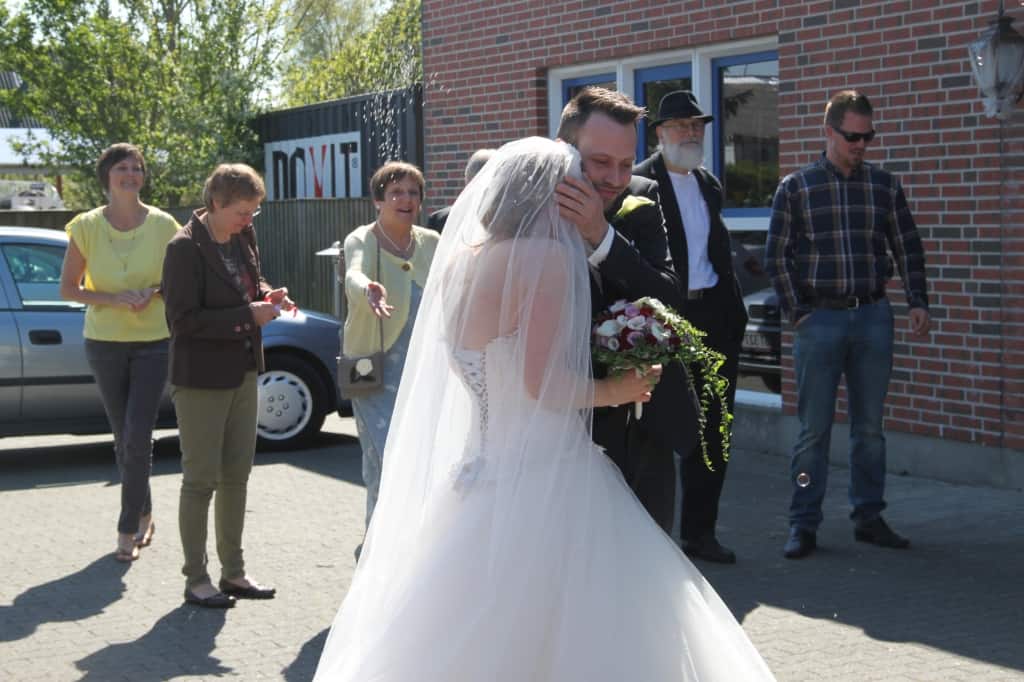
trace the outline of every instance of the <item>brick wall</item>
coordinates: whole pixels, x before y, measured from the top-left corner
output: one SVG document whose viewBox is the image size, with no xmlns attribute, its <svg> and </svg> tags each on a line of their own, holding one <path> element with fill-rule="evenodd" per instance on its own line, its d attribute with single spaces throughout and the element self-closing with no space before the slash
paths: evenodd
<svg viewBox="0 0 1024 682">
<path fill-rule="evenodd" d="M 873 99 L 880 136 L 868 158 L 900 174 L 922 233 L 927 255 L 933 320 L 932 339 L 924 343 L 910 339 L 899 281 L 891 283 L 897 314 L 897 350 L 886 420 L 888 429 L 993 446 L 1024 447 L 1021 415 L 1024 411 L 1024 245 L 1021 190 L 1024 167 L 1020 115 L 1004 126 L 984 117 L 967 61 L 966 44 L 981 34 L 997 11 L 998 0 L 823 0 L 819 1 L 595 0 L 588 2 L 423 0 L 425 162 L 431 207 L 448 203 L 460 189 L 463 164 L 473 150 L 525 135 L 547 134 L 547 76 L 548 69 L 766 36 L 778 36 L 780 72 L 780 154 L 783 174 L 808 162 L 822 150 L 821 116 L 825 100 L 838 88 L 854 85 Z M 784 412 L 793 414 L 795 399 L 788 336 L 784 340 Z"/>
</svg>

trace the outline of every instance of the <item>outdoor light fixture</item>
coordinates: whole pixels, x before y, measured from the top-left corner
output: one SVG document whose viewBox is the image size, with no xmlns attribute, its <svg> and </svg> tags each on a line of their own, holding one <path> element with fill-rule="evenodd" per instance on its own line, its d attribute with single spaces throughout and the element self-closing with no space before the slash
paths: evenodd
<svg viewBox="0 0 1024 682">
<path fill-rule="evenodd" d="M 1004 15 L 1004 1 L 1000 0 L 997 18 L 990 22 L 990 27 L 979 38 L 968 45 L 972 70 L 983 97 L 986 115 L 1003 120 L 1009 119 L 1014 104 L 1019 101 L 1024 93 L 1024 38 L 1010 26 L 1014 19 Z"/>
</svg>

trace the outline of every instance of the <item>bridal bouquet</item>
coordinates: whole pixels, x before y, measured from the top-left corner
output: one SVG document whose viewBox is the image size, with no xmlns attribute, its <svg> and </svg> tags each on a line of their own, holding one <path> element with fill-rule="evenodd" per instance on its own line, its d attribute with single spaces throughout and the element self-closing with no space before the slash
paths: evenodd
<svg viewBox="0 0 1024 682">
<path fill-rule="evenodd" d="M 693 372 L 698 370 L 702 384 L 699 403 L 700 444 L 704 461 L 708 469 L 714 469 L 707 453 L 707 444 L 704 434 L 708 410 L 713 400 L 720 404 L 723 417 L 719 426 L 724 458 L 728 458 L 729 437 L 732 417 L 728 410 L 726 394 L 729 382 L 717 372 L 724 362 L 724 355 L 704 345 L 701 339 L 705 333 L 697 329 L 673 309 L 655 298 L 645 297 L 632 302 L 620 299 L 595 318 L 592 330 L 592 354 L 594 359 L 608 368 L 609 372 L 641 371 L 654 364 L 666 365 L 673 361 L 679 362 L 687 376 L 691 387 L 695 387 Z M 635 413 L 638 420 L 642 413 L 642 403 L 635 403 Z"/>
</svg>

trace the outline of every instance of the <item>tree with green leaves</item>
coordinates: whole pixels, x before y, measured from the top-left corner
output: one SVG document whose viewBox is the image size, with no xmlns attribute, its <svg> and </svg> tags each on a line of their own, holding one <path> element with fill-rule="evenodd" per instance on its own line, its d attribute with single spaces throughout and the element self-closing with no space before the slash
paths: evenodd
<svg viewBox="0 0 1024 682">
<path fill-rule="evenodd" d="M 35 116 L 49 132 L 55 143 L 24 142 L 48 164 L 71 174 L 86 195 L 69 199 L 79 208 L 103 202 L 96 182 L 88 182 L 99 153 L 111 143 L 125 141 L 142 147 L 151 174 L 143 198 L 164 207 L 196 202 L 203 179 L 221 161 L 258 161 L 259 151 L 249 121 L 265 104 L 279 50 L 284 0 L 26 0 L 16 14 L 0 8 L 0 69 L 18 72 L 26 87 L 0 94 L 0 101 L 18 114 Z"/>
<path fill-rule="evenodd" d="M 308 61 L 297 61 L 284 73 L 284 97 L 287 105 L 298 106 L 355 95 L 406 88 L 422 81 L 421 32 L 421 0 L 393 0 L 388 10 L 377 18 L 370 29 L 361 34 L 350 36 L 329 52 L 310 55 Z"/>
</svg>

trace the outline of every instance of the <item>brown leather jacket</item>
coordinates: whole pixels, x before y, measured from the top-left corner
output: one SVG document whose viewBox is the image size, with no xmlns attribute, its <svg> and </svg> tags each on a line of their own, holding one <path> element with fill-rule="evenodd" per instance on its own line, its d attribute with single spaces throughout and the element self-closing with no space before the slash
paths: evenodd
<svg viewBox="0 0 1024 682">
<path fill-rule="evenodd" d="M 190 220 L 167 244 L 161 286 L 170 334 L 170 383 L 177 386 L 197 388 L 235 388 L 241 384 L 254 356 L 258 373 L 265 371 L 261 333 L 244 296 L 225 267 L 217 248 L 201 219 L 206 211 L 196 211 Z M 255 232 L 251 226 L 239 234 L 246 267 L 258 290 L 258 301 L 272 289 L 261 277 Z M 252 346 L 252 356 L 247 349 L 247 341 Z"/>
</svg>

